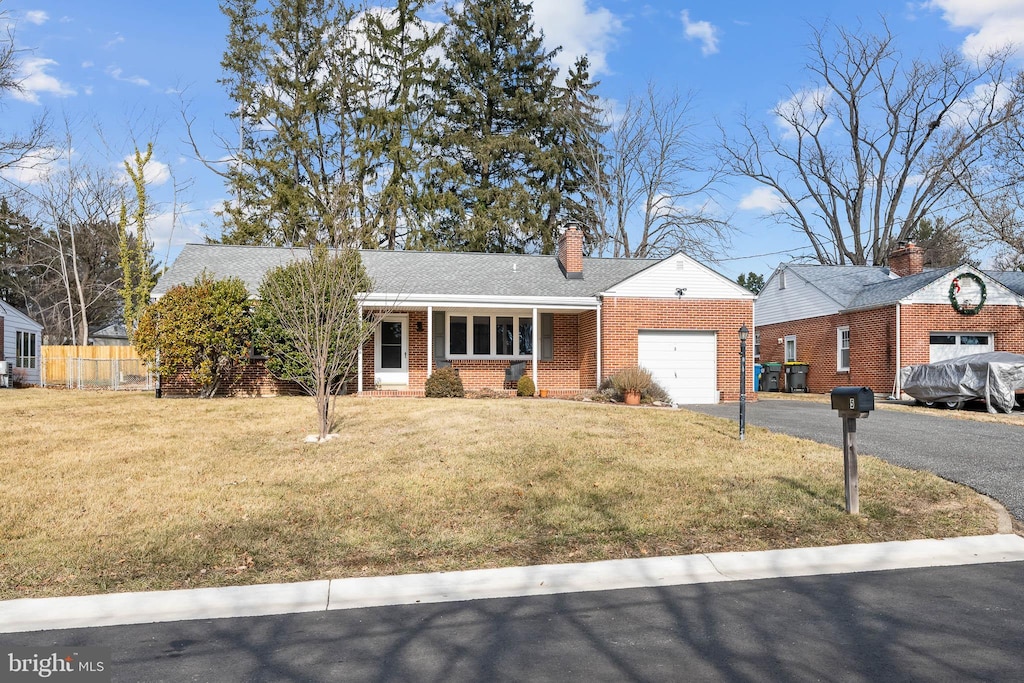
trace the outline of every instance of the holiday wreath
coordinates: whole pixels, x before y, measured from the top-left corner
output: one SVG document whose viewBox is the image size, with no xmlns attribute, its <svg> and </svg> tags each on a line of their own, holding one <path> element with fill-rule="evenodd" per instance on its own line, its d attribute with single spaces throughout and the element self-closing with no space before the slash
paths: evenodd
<svg viewBox="0 0 1024 683">
<path fill-rule="evenodd" d="M 975 315 L 981 310 L 986 300 L 987 290 L 985 283 L 979 276 L 971 272 L 963 272 L 955 277 L 952 281 L 949 290 L 949 299 L 952 306 L 956 312 L 965 315 Z M 962 304 L 959 299 L 961 288 L 961 282 L 965 280 L 973 280 L 977 285 L 980 291 L 980 297 L 975 305 L 970 299 L 966 301 Z"/>
</svg>

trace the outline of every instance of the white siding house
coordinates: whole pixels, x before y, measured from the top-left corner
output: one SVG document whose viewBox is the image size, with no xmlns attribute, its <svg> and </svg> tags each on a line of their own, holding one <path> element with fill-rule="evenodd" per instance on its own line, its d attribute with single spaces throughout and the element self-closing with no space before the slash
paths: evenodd
<svg viewBox="0 0 1024 683">
<path fill-rule="evenodd" d="M 41 385 L 41 356 L 42 326 L 4 301 L 0 300 L 0 326 L 2 326 L 3 346 L 2 358 L 8 365 L 9 376 L 20 382 Z"/>
</svg>

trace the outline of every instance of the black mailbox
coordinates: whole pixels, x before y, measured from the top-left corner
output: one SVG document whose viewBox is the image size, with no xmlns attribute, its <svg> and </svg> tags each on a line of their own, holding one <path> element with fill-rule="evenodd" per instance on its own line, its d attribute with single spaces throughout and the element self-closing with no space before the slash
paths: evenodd
<svg viewBox="0 0 1024 683">
<path fill-rule="evenodd" d="M 869 387 L 850 387 L 835 387 L 831 393 L 831 400 L 832 408 L 843 414 L 854 413 L 866 413 L 874 410 L 874 393 Z"/>
</svg>

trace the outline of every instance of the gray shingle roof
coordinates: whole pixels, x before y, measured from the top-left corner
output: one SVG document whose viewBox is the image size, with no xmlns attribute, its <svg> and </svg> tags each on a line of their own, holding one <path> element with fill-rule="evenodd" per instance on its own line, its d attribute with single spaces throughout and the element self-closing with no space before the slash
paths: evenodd
<svg viewBox="0 0 1024 683">
<path fill-rule="evenodd" d="M 816 287 L 843 307 L 847 307 L 863 290 L 866 286 L 891 282 L 888 272 L 884 268 L 867 266 L 843 266 L 788 264 L 786 269 Z"/>
<path fill-rule="evenodd" d="M 813 285 L 838 303 L 842 310 L 873 308 L 896 303 L 961 266 L 953 266 L 926 270 L 920 273 L 899 278 L 890 277 L 888 269 L 872 266 L 838 266 L 787 264 L 786 269 Z M 987 275 L 1000 282 L 1019 295 L 1024 295 L 1024 272 L 985 271 Z"/>
<path fill-rule="evenodd" d="M 956 266 L 930 270 L 920 273 L 865 286 L 861 291 L 846 307 L 852 309 L 872 308 L 896 303 L 938 279 L 955 268 Z"/>
<path fill-rule="evenodd" d="M 583 279 L 566 279 L 553 255 L 537 255 L 363 250 L 360 255 L 378 293 L 450 296 L 469 295 L 503 297 L 587 297 L 595 295 L 655 264 L 659 260 L 584 258 Z M 265 273 L 306 253 L 302 249 L 206 244 L 189 244 L 160 278 L 152 294 L 157 298 L 176 285 L 191 282 L 205 270 L 217 278 L 238 277 L 244 282 L 250 294 L 255 294 Z"/>
<path fill-rule="evenodd" d="M 1024 296 L 1024 272 L 1016 271 L 986 271 L 987 275 L 1000 282 L 1018 295 Z"/>
</svg>

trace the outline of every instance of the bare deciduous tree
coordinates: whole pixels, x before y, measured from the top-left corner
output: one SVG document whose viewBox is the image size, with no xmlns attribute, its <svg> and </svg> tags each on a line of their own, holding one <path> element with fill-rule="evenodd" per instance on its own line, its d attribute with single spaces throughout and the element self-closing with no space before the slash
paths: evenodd
<svg viewBox="0 0 1024 683">
<path fill-rule="evenodd" d="M 48 132 L 47 120 L 45 115 L 35 119 L 27 131 L 17 133 L 0 128 L 0 171 L 13 167 L 22 167 L 36 163 L 32 153 L 43 144 Z M 6 94 L 24 92 L 19 75 L 20 67 L 18 57 L 20 52 L 16 46 L 12 29 L 8 27 L 0 39 L 0 97 Z M 6 12 L 0 12 L 0 24 L 6 23 Z"/>
<path fill-rule="evenodd" d="M 694 116 L 691 111 L 691 99 L 674 92 L 665 96 L 650 84 L 644 95 L 630 98 L 621 116 L 611 124 L 608 135 L 606 164 L 593 160 L 587 167 L 599 217 L 600 251 L 610 250 L 612 256 L 638 258 L 663 256 L 682 250 L 701 259 L 715 260 L 728 238 L 728 226 L 723 218 L 716 217 L 711 206 L 711 191 L 720 174 L 702 161 L 705 157 L 696 139 Z"/>
<path fill-rule="evenodd" d="M 266 275 L 261 285 L 256 319 L 260 343 L 269 357 L 268 368 L 279 378 L 296 382 L 315 399 L 320 440 L 326 439 L 333 424 L 333 398 L 351 378 L 357 366 L 360 348 L 372 337 L 376 323 L 387 311 L 375 310 L 369 319 L 363 318 L 359 295 L 372 290 L 372 283 L 363 268 L 358 250 L 349 248 L 333 251 L 320 244 L 305 252 L 297 251 L 295 261 L 275 269 Z"/>
<path fill-rule="evenodd" d="M 895 37 L 885 24 L 877 34 L 827 25 L 813 32 L 807 69 L 814 82 L 775 106 L 773 123 L 758 123 L 744 116 L 739 138 L 724 137 L 723 158 L 732 174 L 749 178 L 775 191 L 782 203 L 774 217 L 805 236 L 822 264 L 884 264 L 893 244 L 910 236 L 925 215 L 944 215 L 951 226 L 969 209 L 957 190 L 963 177 L 985 157 L 985 144 L 1007 121 L 1020 114 L 1024 102 L 1015 86 L 1006 51 L 975 60 L 944 50 L 934 60 L 906 59 L 898 49 Z"/>
</svg>

